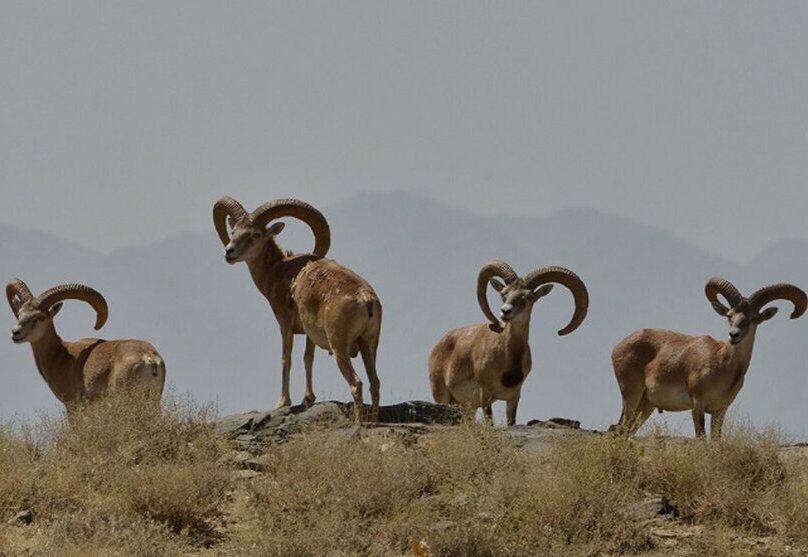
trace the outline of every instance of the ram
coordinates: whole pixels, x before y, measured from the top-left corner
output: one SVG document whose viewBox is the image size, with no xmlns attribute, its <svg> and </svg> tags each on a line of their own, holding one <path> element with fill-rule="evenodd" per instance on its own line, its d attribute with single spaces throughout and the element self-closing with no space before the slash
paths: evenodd
<svg viewBox="0 0 808 557">
<path fill-rule="evenodd" d="M 107 322 L 108 306 L 103 296 L 92 288 L 79 284 L 68 284 L 56 286 L 35 297 L 22 279 L 14 279 L 6 287 L 7 298 L 17 321 L 11 332 L 14 343 L 30 343 L 38 370 L 54 394 L 70 411 L 76 403 L 97 399 L 103 395 L 125 386 L 142 387 L 159 398 L 163 390 L 166 371 L 163 359 L 151 344 L 140 340 L 106 340 L 87 338 L 72 342 L 63 341 L 55 330 L 54 318 L 62 307 L 64 300 L 74 299 L 86 302 L 96 311 L 95 329 L 99 330 Z"/>
<path fill-rule="evenodd" d="M 612 354 L 614 372 L 622 395 L 622 410 L 617 429 L 631 433 L 637 432 L 655 409 L 662 411 L 691 411 L 696 435 L 700 437 L 705 436 L 705 412 L 711 415 L 711 437 L 719 440 L 726 411 L 742 387 L 751 359 L 758 325 L 772 318 L 778 312 L 776 307 L 765 308 L 766 305 L 777 300 L 791 301 L 795 307 L 791 319 L 799 318 L 806 310 L 807 300 L 805 292 L 790 284 L 778 284 L 762 288 L 746 299 L 730 281 L 715 277 L 709 280 L 705 288 L 706 296 L 717 313 L 729 321 L 729 338 L 724 343 L 707 336 L 690 336 L 667 330 L 645 329 L 633 333 L 616 345 Z M 726 307 L 718 298 L 719 294 L 728 302 Z"/>
<path fill-rule="evenodd" d="M 225 248 L 225 260 L 230 264 L 246 262 L 255 285 L 269 302 L 280 327 L 282 343 L 282 392 L 277 408 L 291 405 L 289 389 L 293 335 L 306 334 L 304 361 L 306 373 L 305 405 L 311 405 L 315 400 L 312 382 L 312 370 L 315 345 L 334 354 L 337 364 L 352 392 L 356 420 L 361 422 L 363 411 L 362 382 L 351 364 L 351 358 L 361 354 L 369 380 L 372 403 L 371 420 L 378 421 L 380 385 L 376 369 L 376 357 L 381 328 L 382 308 L 379 299 L 370 284 L 350 270 L 324 257 L 330 245 L 330 229 L 324 216 L 314 207 L 296 199 L 283 199 L 265 203 L 249 214 L 233 197 L 223 197 L 215 203 L 213 211 L 214 225 Z M 306 222 L 316 238 L 313 253 L 295 254 L 284 252 L 274 238 L 284 229 L 284 222 L 272 222 L 282 217 L 291 217 Z"/>
<path fill-rule="evenodd" d="M 507 263 L 495 260 L 488 263 L 480 270 L 477 283 L 477 296 L 480 307 L 491 323 L 472 325 L 450 331 L 434 346 L 429 359 L 429 373 L 432 392 L 436 402 L 461 405 L 472 410 L 482 408 L 487 421 L 492 422 L 492 402 L 499 400 L 506 401 L 507 425 L 514 425 L 522 386 L 531 368 L 531 352 L 529 344 L 529 330 L 531 314 L 534 303 L 553 289 L 552 283 L 558 283 L 568 288 L 574 296 L 575 310 L 570 323 L 557 334 L 566 335 L 577 329 L 587 316 L 589 299 L 586 287 L 580 278 L 570 270 L 560 267 L 546 267 L 535 270 L 521 279 Z M 485 294 L 490 283 L 502 298 L 501 314 L 502 322 L 492 313 Z"/>
</svg>

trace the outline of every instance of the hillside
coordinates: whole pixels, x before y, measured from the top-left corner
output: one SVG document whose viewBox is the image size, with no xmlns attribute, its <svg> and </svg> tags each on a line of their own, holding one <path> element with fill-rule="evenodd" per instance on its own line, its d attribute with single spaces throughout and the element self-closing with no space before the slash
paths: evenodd
<svg viewBox="0 0 808 557">
<path fill-rule="evenodd" d="M 383 417 L 396 422 L 356 428 L 347 405 L 327 401 L 313 406 L 229 416 L 213 423 L 210 410 L 169 396 L 159 414 L 140 397 L 117 396 L 73 414 L 69 428 L 61 419 L 33 422 L 29 433 L 0 432 L 0 552 L 4 555 L 239 556 L 243 555 L 304 556 L 310 555 L 447 557 L 640 555 L 773 557 L 808 555 L 808 477 L 805 447 L 781 446 L 778 436 L 730 424 L 720 444 L 656 434 L 633 438 L 578 429 L 576 421 L 556 419 L 505 429 L 465 421 L 458 409 L 416 401 L 381 408 Z"/>
</svg>

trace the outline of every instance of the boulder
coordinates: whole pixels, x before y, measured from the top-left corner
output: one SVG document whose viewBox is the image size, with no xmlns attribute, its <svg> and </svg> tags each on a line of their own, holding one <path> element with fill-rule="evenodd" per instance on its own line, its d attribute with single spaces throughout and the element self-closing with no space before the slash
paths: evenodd
<svg viewBox="0 0 808 557">
<path fill-rule="evenodd" d="M 308 407 L 301 405 L 292 406 L 270 411 L 256 411 L 226 416 L 219 420 L 216 426 L 217 433 L 235 440 L 241 449 L 255 453 L 261 444 L 282 441 L 291 435 L 313 428 L 345 428 L 353 425 L 353 404 L 331 401 L 318 403 Z M 380 407 L 380 424 L 423 424 L 456 425 L 463 421 L 463 412 L 455 406 L 436 404 L 423 401 L 410 401 Z M 365 413 L 369 415 L 369 408 L 366 404 Z"/>
</svg>

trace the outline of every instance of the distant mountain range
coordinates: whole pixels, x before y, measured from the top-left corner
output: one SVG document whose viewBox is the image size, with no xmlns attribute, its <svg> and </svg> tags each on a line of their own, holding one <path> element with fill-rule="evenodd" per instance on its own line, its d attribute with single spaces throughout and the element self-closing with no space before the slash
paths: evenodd
<svg viewBox="0 0 808 557">
<path fill-rule="evenodd" d="M 786 281 L 808 287 L 808 241 L 783 241 L 741 265 L 727 261 L 658 228 L 589 209 L 569 209 L 545 218 L 484 217 L 408 194 L 363 194 L 324 210 L 331 224 L 333 241 L 329 256 L 359 272 L 375 286 L 385 309 L 379 365 L 384 400 L 430 399 L 425 363 L 433 345 L 448 328 L 483 321 L 474 292 L 477 271 L 486 260 L 500 257 L 521 273 L 546 264 L 566 265 L 580 275 L 590 288 L 590 314 L 580 330 L 564 338 L 554 334 L 572 314 L 572 297 L 560 287 L 535 307 L 531 332 L 535 368 L 523 391 L 519 419 L 572 416 L 590 427 L 602 427 L 616 421 L 621 402 L 610 364 L 611 346 L 638 327 L 660 327 L 725 338 L 727 324 L 715 314 L 703 294 L 704 281 L 714 274 L 727 277 L 745 293 L 771 282 Z M 44 233 L 0 226 L 1 280 L 19 276 L 38 292 L 58 282 L 81 281 L 98 288 L 110 301 L 110 318 L 103 337 L 143 337 L 153 342 L 167 360 L 169 382 L 181 393 L 187 391 L 199 400 L 215 400 L 222 412 L 272 407 L 280 389 L 280 335 L 267 303 L 254 288 L 245 265 L 228 266 L 212 226 L 208 232 L 175 236 L 159 243 L 100 254 Z M 734 416 L 748 416 L 757 425 L 776 423 L 796 438 L 808 439 L 808 412 L 804 409 L 808 388 L 808 317 L 791 322 L 782 314 L 761 327 L 750 373 L 734 407 Z M 7 420 L 58 407 L 53 396 L 37 373 L 28 347 L 0 341 L 0 370 L 8 385 L 0 393 L 0 415 Z M 316 352 L 315 385 L 318 398 L 349 399 L 346 384 L 325 351 Z M 92 336 L 90 307 L 75 301 L 59 314 L 57 326 L 65 339 Z M 311 241 L 303 225 L 290 221 L 280 240 L 296 252 L 310 249 Z M 302 337 L 296 337 L 293 373 L 293 399 L 303 399 Z M 690 434 L 689 414 L 675 414 L 672 423 Z M 9 309 L 5 321 L 8 331 L 14 323 Z"/>
</svg>

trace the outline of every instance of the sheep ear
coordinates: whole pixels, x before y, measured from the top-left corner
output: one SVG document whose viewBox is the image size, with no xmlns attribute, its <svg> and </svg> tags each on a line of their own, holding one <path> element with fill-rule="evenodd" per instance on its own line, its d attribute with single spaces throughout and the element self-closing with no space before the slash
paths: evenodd
<svg viewBox="0 0 808 557">
<path fill-rule="evenodd" d="M 775 316 L 779 309 L 775 307 L 770 307 L 761 312 L 759 316 L 759 322 L 763 322 L 768 320 Z"/>
<path fill-rule="evenodd" d="M 505 284 L 493 278 L 492 278 L 488 280 L 492 286 L 497 292 L 501 292 L 505 287 Z"/>
<path fill-rule="evenodd" d="M 532 293 L 532 297 L 534 301 L 549 294 L 553 290 L 554 284 L 545 284 L 536 290 Z"/>
<path fill-rule="evenodd" d="M 228 228 L 232 232 L 235 226 L 235 222 L 232 216 L 228 215 L 226 220 Z"/>
<path fill-rule="evenodd" d="M 58 302 L 52 306 L 48 309 L 48 313 L 51 318 L 55 317 L 59 312 L 63 306 L 63 302 Z"/>
<path fill-rule="evenodd" d="M 21 298 L 16 294 L 15 293 L 12 297 L 11 302 L 12 305 L 15 310 L 19 310 L 23 303 Z"/>
<path fill-rule="evenodd" d="M 271 236 L 275 236 L 279 234 L 283 230 L 285 226 L 285 222 L 276 222 L 266 229 L 267 234 Z"/>
</svg>

